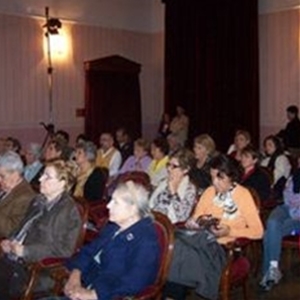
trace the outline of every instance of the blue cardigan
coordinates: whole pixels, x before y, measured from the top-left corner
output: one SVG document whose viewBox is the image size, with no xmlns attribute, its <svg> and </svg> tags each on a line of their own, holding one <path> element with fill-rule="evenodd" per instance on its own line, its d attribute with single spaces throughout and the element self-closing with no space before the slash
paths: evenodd
<svg viewBox="0 0 300 300">
<path fill-rule="evenodd" d="M 103 229 L 98 237 L 91 243 L 82 248 L 78 254 L 67 263 L 68 270 L 79 269 L 81 272 L 81 278 L 85 287 L 90 287 L 96 291 L 98 299 L 105 300 L 112 299 L 119 296 L 128 296 L 133 295 L 139 292 L 149 285 L 154 284 L 159 266 L 160 250 L 158 238 L 152 219 L 148 217 L 141 220 L 115 236 L 116 231 L 120 228 L 116 224 L 110 223 Z M 101 251 L 100 255 L 97 254 Z"/>
</svg>

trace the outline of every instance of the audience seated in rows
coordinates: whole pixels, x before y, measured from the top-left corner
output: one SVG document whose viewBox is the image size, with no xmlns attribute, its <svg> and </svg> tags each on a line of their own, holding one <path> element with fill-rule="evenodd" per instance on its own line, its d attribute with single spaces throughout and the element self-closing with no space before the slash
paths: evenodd
<svg viewBox="0 0 300 300">
<path fill-rule="evenodd" d="M 252 146 L 248 144 L 241 152 L 241 165 L 243 169 L 243 174 L 241 179 L 241 183 L 243 186 L 253 188 L 257 193 L 261 201 L 265 201 L 270 200 L 271 194 L 271 183 L 269 178 L 267 174 L 259 167 L 260 153 Z"/>
<path fill-rule="evenodd" d="M 278 284 L 282 276 L 279 266 L 281 253 L 281 246 L 283 237 L 293 234 L 299 234 L 300 230 L 300 168 L 298 164 L 297 170 L 295 170 L 293 175 L 288 180 L 286 186 L 283 192 L 283 198 L 284 204 L 276 207 L 271 213 L 267 221 L 266 229 L 263 241 L 263 270 L 262 268 L 263 277 L 260 283 L 261 287 L 266 291 L 269 291 L 274 285 Z"/>
<path fill-rule="evenodd" d="M 274 199 L 282 199 L 282 193 L 286 183 L 287 179 L 290 175 L 291 169 L 291 165 L 287 157 L 284 153 L 283 146 L 279 138 L 273 135 L 270 135 L 264 139 L 264 144 L 265 158 L 261 161 L 261 166 L 266 167 L 273 173 L 273 179 L 274 179 L 273 183 Z"/>
<path fill-rule="evenodd" d="M 190 176 L 191 180 L 196 186 L 199 197 L 207 187 L 211 185 L 210 167 L 209 164 L 210 160 L 215 156 L 216 152 L 216 148 L 214 140 L 207 134 L 201 134 L 194 139 L 194 143 L 193 148 L 195 159 L 195 163 L 190 171 Z"/>
<path fill-rule="evenodd" d="M 163 181 L 167 176 L 167 169 L 166 167 L 169 160 L 168 154 L 169 150 L 169 146 L 165 138 L 157 138 L 152 141 L 151 146 L 151 155 L 153 160 L 150 164 L 148 169 L 148 173 L 150 177 L 151 183 L 154 188 L 156 188 L 162 180 Z"/>
<path fill-rule="evenodd" d="M 76 182 L 73 195 L 78 198 L 83 198 L 89 202 L 93 201 L 102 200 L 106 183 L 107 177 L 103 169 L 100 168 L 95 165 L 97 154 L 97 148 L 95 144 L 89 141 L 77 143 L 75 151 L 75 161 L 78 167 L 76 177 Z"/>
<path fill-rule="evenodd" d="M 240 173 L 236 162 L 231 158 L 224 155 L 219 155 L 212 159 L 210 164 L 211 168 L 212 184 L 202 195 L 196 207 L 192 217 L 187 221 L 186 227 L 193 229 L 200 229 L 197 219 L 201 216 L 210 216 L 219 220 L 218 224 L 213 225 L 206 229 L 199 230 L 194 234 L 186 234 L 182 237 L 179 236 L 175 242 L 174 254 L 169 275 L 169 280 L 172 284 L 167 285 L 166 294 L 171 296 L 174 299 L 184 299 L 173 293 L 175 292 L 184 296 L 184 286 L 196 287 L 196 292 L 202 296 L 209 299 L 217 299 L 219 282 L 225 262 L 223 248 L 219 245 L 231 242 L 240 237 L 252 239 L 260 239 L 263 234 L 263 228 L 256 205 L 249 191 L 238 183 Z"/>
<path fill-rule="evenodd" d="M 158 236 L 151 216 L 148 204 L 148 192 L 140 185 L 129 181 L 118 186 L 114 192 L 111 201 L 108 205 L 110 221 L 93 242 L 82 248 L 80 252 L 66 264 L 70 272 L 70 275 L 64 289 L 65 297 L 58 298 L 54 297 L 47 300 L 56 299 L 101 299 L 106 300 L 129 297 L 138 293 L 148 286 L 154 283 L 159 266 L 159 256 L 160 254 Z"/>
<path fill-rule="evenodd" d="M 148 172 L 147 171 L 152 160 L 148 153 L 149 151 L 149 144 L 145 139 L 139 138 L 134 143 L 134 151 L 133 155 L 129 156 L 125 162 L 122 166 L 119 172 L 119 174 L 123 174 L 127 172 L 137 171 L 146 172 Z"/>
<path fill-rule="evenodd" d="M 182 149 L 177 151 L 171 156 L 169 161 L 167 164 L 167 171 L 168 173 L 167 178 L 160 182 L 152 194 L 150 200 L 150 206 L 153 210 L 158 211 L 166 215 L 172 223 L 184 222 L 188 219 L 194 207 L 196 200 L 196 187 L 191 182 L 188 174 L 190 169 L 193 164 L 194 157 L 192 152 L 186 149 Z"/>
<path fill-rule="evenodd" d="M 0 239 L 9 236 L 19 225 L 24 216 L 31 201 L 35 194 L 28 182 L 22 176 L 24 168 L 23 163 L 19 155 L 16 152 L 8 151 L 0 157 L 0 231 Z"/>
<path fill-rule="evenodd" d="M 47 164 L 43 174 L 40 179 L 41 183 L 40 188 L 40 194 L 33 198 L 23 220 L 8 237 L 1 242 L 1 246 L 3 254 L 0 259 L 0 294 L 2 300 L 8 300 L 12 297 L 20 296 L 24 288 L 24 284 L 28 281 L 29 271 L 24 263 L 38 261 L 47 257 L 68 257 L 73 253 L 75 245 L 81 226 L 81 219 L 75 203 L 68 193 L 75 179 L 69 166 L 66 162 L 60 160 Z M 47 284 L 46 279 L 40 283 L 40 288 L 44 289 Z"/>
<path fill-rule="evenodd" d="M 227 154 L 239 161 L 241 160 L 241 150 L 248 145 L 251 144 L 251 136 L 249 132 L 245 130 L 237 130 L 235 134 L 234 141 L 234 142 L 230 147 L 228 150 Z"/>
</svg>

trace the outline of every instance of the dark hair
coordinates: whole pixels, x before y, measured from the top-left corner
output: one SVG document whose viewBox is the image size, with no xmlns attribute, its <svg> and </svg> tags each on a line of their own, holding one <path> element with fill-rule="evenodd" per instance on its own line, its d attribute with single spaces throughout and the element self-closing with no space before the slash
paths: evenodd
<svg viewBox="0 0 300 300">
<path fill-rule="evenodd" d="M 169 145 L 166 139 L 164 138 L 159 137 L 155 139 L 152 142 L 153 145 L 155 145 L 155 147 L 159 148 L 162 153 L 164 153 L 164 155 L 167 155 L 169 151 Z"/>
<path fill-rule="evenodd" d="M 20 152 L 22 147 L 21 148 L 21 144 L 19 140 L 13 137 L 10 136 L 6 138 L 6 140 L 12 142 L 12 144 L 14 151 L 18 153 Z"/>
<path fill-rule="evenodd" d="M 245 154 L 249 154 L 251 155 L 253 159 L 258 159 L 258 162 L 261 158 L 261 155 L 257 149 L 252 145 L 247 145 L 246 147 L 241 150 L 241 155 Z"/>
<path fill-rule="evenodd" d="M 297 106 L 295 105 L 290 105 L 292 106 L 288 106 L 286 110 L 288 113 L 291 113 L 296 115 L 297 116 L 299 111 Z"/>
<path fill-rule="evenodd" d="M 238 162 L 233 158 L 223 154 L 219 154 L 211 159 L 209 164 L 211 169 L 219 170 L 218 171 L 218 176 L 221 177 L 224 175 L 228 176 L 232 181 L 233 182 L 239 182 L 242 174 L 242 169 Z"/>
<path fill-rule="evenodd" d="M 55 134 L 56 138 L 58 136 L 62 136 L 65 141 L 68 142 L 69 142 L 69 138 L 70 138 L 68 133 L 66 131 L 62 130 L 58 130 L 58 132 L 57 130 Z"/>
<path fill-rule="evenodd" d="M 68 161 L 70 152 L 69 154 L 68 148 L 65 142 L 63 142 L 60 138 L 54 137 L 49 143 L 47 146 L 48 148 L 51 145 L 53 145 L 56 151 L 58 152 L 60 151 L 61 153 L 60 158 L 63 160 Z"/>
<path fill-rule="evenodd" d="M 267 141 L 269 140 L 273 142 L 275 146 L 275 151 L 270 157 L 270 159 L 267 167 L 272 170 L 274 170 L 275 166 L 275 162 L 278 156 L 282 155 L 284 152 L 284 147 L 282 142 L 278 137 L 273 135 L 270 135 L 265 138 L 263 144 L 265 148 L 265 146 Z"/>
<path fill-rule="evenodd" d="M 79 134 L 76 138 L 76 143 L 77 143 L 81 140 L 86 142 L 87 140 L 88 142 L 88 137 L 84 134 L 83 133 Z"/>
</svg>

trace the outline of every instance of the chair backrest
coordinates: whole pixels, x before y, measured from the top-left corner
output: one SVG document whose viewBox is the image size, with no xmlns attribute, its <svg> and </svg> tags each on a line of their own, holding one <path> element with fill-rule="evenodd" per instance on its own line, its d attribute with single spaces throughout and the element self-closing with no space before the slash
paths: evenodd
<svg viewBox="0 0 300 300">
<path fill-rule="evenodd" d="M 174 244 L 174 228 L 167 216 L 161 213 L 157 212 L 153 212 L 155 220 L 155 226 L 158 234 L 159 242 L 161 248 L 160 267 L 158 275 L 156 280 L 156 284 L 163 285 L 165 284 L 173 252 Z"/>
<path fill-rule="evenodd" d="M 75 245 L 75 252 L 80 249 L 84 242 L 88 220 L 89 210 L 89 208 L 86 202 L 84 201 L 76 201 L 76 205 L 78 210 L 81 217 L 82 223 L 80 231 Z"/>
<path fill-rule="evenodd" d="M 142 171 L 130 171 L 132 172 L 127 172 L 119 176 L 118 183 L 123 182 L 129 181 L 130 180 L 136 183 L 143 185 L 146 189 L 150 191 L 151 189 L 151 182 L 150 178 L 148 174 Z"/>
</svg>

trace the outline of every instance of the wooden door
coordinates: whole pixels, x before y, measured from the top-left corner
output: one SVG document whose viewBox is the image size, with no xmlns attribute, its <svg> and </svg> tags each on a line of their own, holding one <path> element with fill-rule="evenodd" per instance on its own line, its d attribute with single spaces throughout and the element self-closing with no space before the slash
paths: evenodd
<svg viewBox="0 0 300 300">
<path fill-rule="evenodd" d="M 125 127 L 134 139 L 141 135 L 141 103 L 140 94 L 139 75 L 141 68 L 140 64 L 129 60 L 123 57 L 115 55 L 108 57 L 85 62 L 85 133 L 90 139 L 97 143 L 99 136 L 102 132 L 110 132 L 114 133 L 118 127 Z"/>
</svg>

